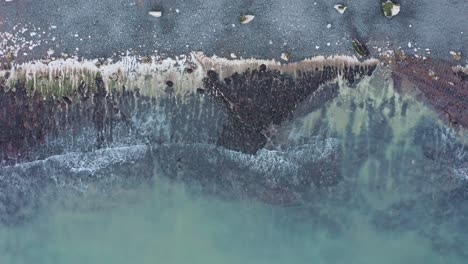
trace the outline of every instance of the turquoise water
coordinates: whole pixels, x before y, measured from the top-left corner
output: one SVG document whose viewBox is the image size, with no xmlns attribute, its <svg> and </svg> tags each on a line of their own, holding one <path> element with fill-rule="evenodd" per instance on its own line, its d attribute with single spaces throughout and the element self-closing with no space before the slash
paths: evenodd
<svg viewBox="0 0 468 264">
<path fill-rule="evenodd" d="M 369 216 L 351 208 L 329 205 L 312 208 L 281 208 L 249 201 L 224 201 L 213 197 L 194 195 L 186 192 L 183 185 L 157 181 L 154 188 L 121 194 L 109 199 L 99 201 L 91 198 L 84 203 L 82 198 L 77 209 L 65 209 L 61 206 L 54 206 L 30 223 L 22 226 L 0 229 L 0 263 L 71 263 L 259 263 L 447 263 L 466 263 L 461 259 L 433 252 L 430 241 L 414 232 L 383 232 L 375 230 L 369 222 Z"/>
</svg>

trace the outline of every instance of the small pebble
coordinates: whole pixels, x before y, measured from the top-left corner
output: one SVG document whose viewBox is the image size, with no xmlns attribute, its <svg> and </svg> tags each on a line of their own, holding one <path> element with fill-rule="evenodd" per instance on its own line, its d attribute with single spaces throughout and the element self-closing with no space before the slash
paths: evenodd
<svg viewBox="0 0 468 264">
<path fill-rule="evenodd" d="M 461 59 L 461 54 L 462 56 L 461 52 L 457 51 L 459 52 L 455 51 L 450 51 L 449 53 L 452 55 L 453 59 L 457 61 Z"/>
<path fill-rule="evenodd" d="M 148 13 L 152 16 L 157 17 L 161 17 L 162 16 L 162 12 L 160 11 L 151 11 Z"/>
</svg>

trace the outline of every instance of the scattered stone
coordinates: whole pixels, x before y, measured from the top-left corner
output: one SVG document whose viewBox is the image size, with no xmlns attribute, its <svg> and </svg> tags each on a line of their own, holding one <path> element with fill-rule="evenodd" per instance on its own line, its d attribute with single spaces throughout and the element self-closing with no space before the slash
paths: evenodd
<svg viewBox="0 0 468 264">
<path fill-rule="evenodd" d="M 462 53 L 459 51 L 450 51 L 449 53 L 452 55 L 454 60 L 459 61 L 461 59 Z"/>
<path fill-rule="evenodd" d="M 343 14 L 347 8 L 347 7 L 342 4 L 338 4 L 333 7 L 341 14 Z"/>
<path fill-rule="evenodd" d="M 240 16 L 240 20 L 239 18 L 241 24 L 246 24 L 253 20 L 256 17 L 252 15 L 244 15 Z"/>
<path fill-rule="evenodd" d="M 237 57 L 235 53 L 231 53 L 230 56 L 231 58 L 236 59 Z"/>
<path fill-rule="evenodd" d="M 167 86 L 172 87 L 173 86 L 173 82 L 169 80 L 166 82 Z"/>
<path fill-rule="evenodd" d="M 382 3 L 382 7 L 384 15 L 389 18 L 390 18 L 396 15 L 400 12 L 400 4 L 398 3 L 393 3 L 392 1 L 388 0 L 386 2 Z"/>
<path fill-rule="evenodd" d="M 5 56 L 8 63 L 12 62 L 15 58 L 15 56 L 12 52 L 8 51 Z"/>
<path fill-rule="evenodd" d="M 162 12 L 161 11 L 157 11 L 153 10 L 149 12 L 150 15 L 156 17 L 160 17 L 162 16 Z"/>
<path fill-rule="evenodd" d="M 261 64 L 259 67 L 260 71 L 264 71 L 262 72 L 266 71 L 267 67 L 265 64 Z"/>
<path fill-rule="evenodd" d="M 363 57 L 366 57 L 370 55 L 369 51 L 366 46 L 357 39 L 353 39 L 352 41 L 352 45 L 354 49 L 357 54 Z"/>
<path fill-rule="evenodd" d="M 70 97 L 64 96 L 62 96 L 62 98 L 66 103 L 70 105 L 71 103 L 72 105 L 72 101 L 68 98 Z"/>
<path fill-rule="evenodd" d="M 438 80 L 439 78 L 436 74 L 432 69 L 429 69 L 428 74 L 432 79 Z"/>
<path fill-rule="evenodd" d="M 405 51 L 400 50 L 396 50 L 395 49 L 394 54 L 396 60 L 402 62 L 400 61 L 404 61 L 407 57 L 404 52 Z"/>
<path fill-rule="evenodd" d="M 282 60 L 288 61 L 290 57 L 290 54 L 286 52 L 283 52 L 281 55 L 281 59 L 284 59 Z"/>
<path fill-rule="evenodd" d="M 145 57 L 142 57 L 141 61 L 143 62 L 141 63 L 148 64 L 152 62 L 152 58 L 148 56 L 143 56 Z"/>
</svg>

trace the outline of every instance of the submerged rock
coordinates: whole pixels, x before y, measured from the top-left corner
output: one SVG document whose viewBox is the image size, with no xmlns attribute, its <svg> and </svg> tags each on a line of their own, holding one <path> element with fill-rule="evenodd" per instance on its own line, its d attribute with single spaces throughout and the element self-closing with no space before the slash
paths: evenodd
<svg viewBox="0 0 468 264">
<path fill-rule="evenodd" d="M 383 3 L 382 4 L 383 12 L 386 17 L 390 18 L 396 15 L 400 12 L 400 4 L 398 3 L 394 3 L 389 0 Z"/>
</svg>

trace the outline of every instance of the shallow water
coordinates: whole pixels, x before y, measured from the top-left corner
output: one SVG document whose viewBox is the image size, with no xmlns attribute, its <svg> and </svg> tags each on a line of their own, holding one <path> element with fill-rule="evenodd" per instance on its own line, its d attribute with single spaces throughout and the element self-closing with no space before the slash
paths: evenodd
<svg viewBox="0 0 468 264">
<path fill-rule="evenodd" d="M 294 175 L 296 169 L 304 164 L 297 156 L 306 152 L 306 148 L 319 148 L 320 144 L 311 144 L 323 137 L 336 138 L 341 144 L 344 160 L 340 164 L 344 179 L 335 187 L 316 189 L 303 194 L 302 202 L 292 206 L 273 205 L 243 196 L 231 199 L 201 192 L 189 184 L 168 180 L 168 172 L 155 169 L 151 181 L 133 188 L 121 188 L 117 182 L 109 181 L 108 185 L 116 184 L 107 195 L 89 192 L 76 194 L 65 188 L 57 194 L 30 219 L 23 223 L 0 227 L 0 263 L 16 264 L 101 263 L 365 263 L 467 263 L 467 254 L 462 244 L 468 244 L 466 222 L 468 215 L 466 198 L 444 198 L 466 186 L 449 181 L 443 173 L 466 172 L 466 162 L 462 138 L 452 138 L 428 107 L 409 96 L 397 94 L 391 84 L 377 76 L 364 80 L 354 88 L 347 88 L 341 83 L 340 95 L 321 109 L 308 111 L 306 107 L 300 111 L 306 113 L 287 122 L 278 134 L 292 148 L 263 150 L 256 157 L 232 151 L 214 150 L 202 144 L 191 144 L 172 146 L 182 156 L 186 166 L 180 174 L 195 172 L 218 173 L 222 176 L 240 173 L 273 179 L 280 178 L 277 174 Z M 98 153 L 106 163 L 92 165 L 98 167 L 112 166 L 130 157 L 129 150 L 111 149 Z M 199 160 L 189 161 L 193 153 L 206 155 L 206 161 L 198 171 Z M 438 150 L 429 159 L 423 152 L 424 143 Z M 57 164 L 44 162 L 44 173 L 63 173 L 52 169 Z M 74 168 L 70 157 L 64 155 L 57 163 Z M 217 164 L 217 158 L 233 166 L 223 171 L 223 164 Z M 135 172 L 128 170 L 125 175 L 132 181 Z M 67 177 L 81 177 L 71 173 Z"/>
<path fill-rule="evenodd" d="M 317 208 L 282 208 L 249 201 L 224 201 L 213 197 L 196 195 L 186 192 L 183 185 L 157 180 L 154 188 L 125 194 L 110 200 L 98 201 L 91 199 L 87 205 L 75 210 L 54 206 L 30 223 L 23 226 L 0 230 L 1 263 L 182 263 L 384 263 L 467 263 L 462 259 L 458 259 L 453 256 L 441 255 L 433 251 L 430 240 L 414 232 L 379 231 L 372 227 L 369 216 L 354 209 L 331 205 L 323 205 Z"/>
</svg>

